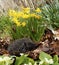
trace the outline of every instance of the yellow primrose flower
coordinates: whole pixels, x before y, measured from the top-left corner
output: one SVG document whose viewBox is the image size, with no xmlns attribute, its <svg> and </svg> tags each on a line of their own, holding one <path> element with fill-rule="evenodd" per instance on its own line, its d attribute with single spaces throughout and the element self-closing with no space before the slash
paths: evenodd
<svg viewBox="0 0 59 65">
<path fill-rule="evenodd" d="M 38 9 L 34 10 L 38 13 L 41 12 L 40 8 L 36 8 Z"/>
<path fill-rule="evenodd" d="M 29 13 L 30 12 L 30 8 L 28 7 L 26 8 L 22 7 L 22 11 L 25 13 Z"/>
<path fill-rule="evenodd" d="M 34 13 L 30 14 L 30 17 L 35 17 L 36 15 L 37 14 Z"/>
<path fill-rule="evenodd" d="M 13 18 L 12 20 L 17 26 L 21 26 L 21 24 L 22 23 L 18 22 L 17 18 Z"/>
<path fill-rule="evenodd" d="M 29 15 L 31 16 L 29 17 L 34 17 L 38 19 L 40 19 L 42 17 L 34 13 L 33 13 Z"/>
<path fill-rule="evenodd" d="M 17 17 L 17 14 L 15 10 L 9 10 L 9 16 Z"/>
<path fill-rule="evenodd" d="M 17 16 L 18 14 L 18 17 L 21 17 L 25 14 L 22 12 L 18 12 Z"/>
<path fill-rule="evenodd" d="M 25 15 L 21 15 L 23 16 L 21 17 L 26 19 L 30 17 L 28 14 L 24 14 Z"/>
<path fill-rule="evenodd" d="M 26 26 L 26 22 L 22 22 L 22 25 L 23 27 Z"/>
<path fill-rule="evenodd" d="M 17 26 L 21 26 L 21 23 L 17 21 L 18 22 L 15 22 Z"/>
<path fill-rule="evenodd" d="M 18 22 L 17 18 L 13 18 L 12 21 L 16 22 L 17 20 Z"/>
<path fill-rule="evenodd" d="M 9 16 L 12 16 L 12 10 L 9 10 L 8 13 Z"/>
<path fill-rule="evenodd" d="M 35 18 L 40 19 L 41 17 L 42 16 L 36 15 L 35 14 Z"/>
</svg>

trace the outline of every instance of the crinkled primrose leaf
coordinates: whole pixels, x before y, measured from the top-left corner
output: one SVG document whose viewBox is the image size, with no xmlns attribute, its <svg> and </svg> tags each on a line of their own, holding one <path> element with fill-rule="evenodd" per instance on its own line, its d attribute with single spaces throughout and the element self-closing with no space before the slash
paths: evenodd
<svg viewBox="0 0 59 65">
<path fill-rule="evenodd" d="M 9 65 L 13 64 L 13 62 L 14 60 L 12 56 L 11 57 L 5 56 L 0 56 L 0 65 Z"/>
</svg>

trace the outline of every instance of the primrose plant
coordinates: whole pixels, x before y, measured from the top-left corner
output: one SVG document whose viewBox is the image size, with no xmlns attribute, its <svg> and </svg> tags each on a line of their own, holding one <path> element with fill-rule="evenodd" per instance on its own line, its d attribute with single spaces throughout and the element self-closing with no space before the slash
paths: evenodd
<svg viewBox="0 0 59 65">
<path fill-rule="evenodd" d="M 41 15 L 40 16 L 41 12 L 41 11 L 38 7 L 37 9 L 33 11 L 29 8 L 22 8 L 22 10 L 21 11 L 9 10 L 9 14 L 8 14 L 13 23 L 14 23 L 13 28 L 14 28 L 12 34 L 13 32 L 13 38 L 15 39 L 19 38 L 28 37 L 35 41 L 39 41 L 41 38 L 44 32 L 45 28 L 43 24 L 43 19 Z"/>
<path fill-rule="evenodd" d="M 48 54 L 44 52 L 41 52 L 39 56 L 39 60 L 34 61 L 34 60 L 26 56 L 29 56 L 27 55 L 22 54 L 20 57 L 16 57 L 16 60 L 15 65 L 59 65 L 58 60 L 58 56 L 56 55 L 53 57 L 52 57 Z"/>
<path fill-rule="evenodd" d="M 39 54 L 39 59 L 35 61 L 35 60 L 32 59 L 33 59 L 28 57 L 28 54 L 24 54 L 22 53 L 20 54 L 21 56 L 20 57 L 17 57 L 17 56 L 0 56 L 0 65 L 59 65 L 59 60 L 58 60 L 58 56 L 56 55 L 54 57 L 52 57 L 48 54 L 44 52 L 42 52 Z M 14 59 L 14 57 L 16 58 Z M 14 60 L 16 61 L 14 62 Z M 16 59 L 16 60 L 15 60 Z"/>
<path fill-rule="evenodd" d="M 12 57 L 4 56 L 0 56 L 0 65 L 11 65 L 13 63 L 14 59 Z"/>
</svg>

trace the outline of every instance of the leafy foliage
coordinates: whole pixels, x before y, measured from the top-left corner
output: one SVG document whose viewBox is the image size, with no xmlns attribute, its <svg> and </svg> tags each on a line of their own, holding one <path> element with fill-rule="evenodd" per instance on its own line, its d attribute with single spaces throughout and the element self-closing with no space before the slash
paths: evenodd
<svg viewBox="0 0 59 65">
<path fill-rule="evenodd" d="M 34 60 L 30 58 L 25 55 L 20 56 L 22 57 L 16 57 L 16 60 L 15 65 L 20 65 L 26 63 L 27 65 L 30 61 L 33 65 L 34 64 Z"/>
<path fill-rule="evenodd" d="M 1 16 L 0 19 L 0 36 L 2 37 L 11 36 L 11 22 L 9 21 L 11 21 L 8 16 Z"/>
<path fill-rule="evenodd" d="M 54 0 L 52 3 L 46 4 L 47 5 L 43 6 L 42 10 L 42 13 L 46 21 L 47 28 L 49 26 L 50 27 L 51 26 L 56 29 L 57 28 L 59 27 L 59 1 L 58 0 Z"/>
<path fill-rule="evenodd" d="M 0 56 L 0 65 L 11 65 L 12 64 L 14 60 L 13 57 L 4 56 Z"/>
<path fill-rule="evenodd" d="M 53 58 L 48 54 L 44 52 L 41 52 L 39 56 L 39 60 L 35 61 L 34 60 L 30 58 L 25 55 L 24 54 L 19 57 L 16 57 L 16 60 L 15 65 L 26 65 L 24 64 L 29 65 L 31 64 L 32 65 L 39 65 L 37 64 L 42 65 L 59 65 L 58 60 L 58 56 L 57 55 L 53 56 L 55 57 Z"/>
<path fill-rule="evenodd" d="M 16 57 L 15 63 L 14 61 L 14 57 L 13 59 L 14 56 L 0 56 L 0 65 L 11 65 L 12 64 L 13 65 L 13 61 L 14 63 L 14 65 L 38 65 L 38 64 L 41 65 L 59 65 L 58 60 L 58 56 L 56 55 L 52 58 L 50 55 L 44 52 L 41 52 L 39 56 L 39 60 L 34 61 L 34 60 L 28 57 L 29 56 L 25 54 L 21 54 L 21 56 L 20 57 Z"/>
<path fill-rule="evenodd" d="M 23 38 L 24 37 L 28 37 L 35 41 L 39 41 L 44 33 L 45 27 L 43 24 L 43 19 L 40 14 L 41 12 L 41 11 L 38 7 L 35 11 L 31 11 L 30 8 L 23 8 L 20 12 L 12 10 L 9 11 L 9 15 L 12 21 L 15 25 L 15 31 L 12 32 L 13 36 L 14 39 Z"/>
</svg>

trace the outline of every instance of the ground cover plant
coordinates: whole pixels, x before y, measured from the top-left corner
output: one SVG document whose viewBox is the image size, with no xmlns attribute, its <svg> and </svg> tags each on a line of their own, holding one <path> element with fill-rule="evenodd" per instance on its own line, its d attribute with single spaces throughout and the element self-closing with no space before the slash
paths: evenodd
<svg viewBox="0 0 59 65">
<path fill-rule="evenodd" d="M 21 56 L 20 57 L 12 56 L 8 57 L 10 56 L 1 56 L 0 59 L 0 65 L 12 65 L 10 64 L 19 65 L 59 65 L 58 60 L 58 56 L 56 55 L 52 58 L 49 54 L 42 52 L 41 52 L 39 56 L 39 59 L 36 61 L 35 61 L 32 59 L 26 56 L 29 56 L 27 55 L 21 54 Z M 14 59 L 15 57 L 16 59 L 14 63 Z M 14 58 L 13 58 L 13 57 L 14 57 Z"/>
</svg>

